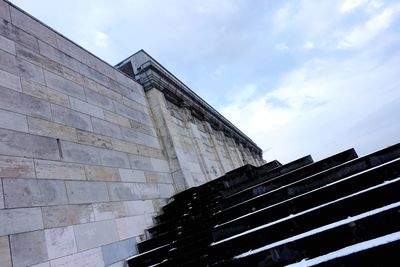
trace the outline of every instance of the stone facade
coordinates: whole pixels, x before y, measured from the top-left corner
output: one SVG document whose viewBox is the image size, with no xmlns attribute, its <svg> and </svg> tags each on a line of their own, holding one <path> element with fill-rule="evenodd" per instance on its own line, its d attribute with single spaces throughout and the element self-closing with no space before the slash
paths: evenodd
<svg viewBox="0 0 400 267">
<path fill-rule="evenodd" d="M 226 120 L 210 119 L 206 115 L 211 113 L 205 109 L 205 116 L 200 117 L 191 111 L 191 105 L 178 105 L 159 88 L 148 88 L 128 75 L 109 65 L 6 1 L 0 0 L 0 266 L 122 266 L 124 259 L 137 253 L 136 243 L 144 238 L 144 229 L 153 223 L 151 218 L 172 195 L 186 188 L 204 183 L 246 163 L 257 165 L 262 163 L 261 150 L 244 135 L 233 129 Z"/>
</svg>

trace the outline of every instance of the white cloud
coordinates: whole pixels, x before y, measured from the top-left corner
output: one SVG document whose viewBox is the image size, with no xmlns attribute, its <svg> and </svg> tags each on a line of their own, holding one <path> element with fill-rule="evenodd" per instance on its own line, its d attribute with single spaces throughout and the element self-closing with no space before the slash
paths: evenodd
<svg viewBox="0 0 400 267">
<path fill-rule="evenodd" d="M 104 48 L 108 46 L 109 39 L 108 35 L 100 31 L 96 31 L 94 37 L 95 45 L 101 48 Z"/>
<path fill-rule="evenodd" d="M 289 50 L 289 48 L 287 44 L 285 43 L 279 43 L 275 45 L 275 49 L 282 51 L 287 50 Z"/>
<path fill-rule="evenodd" d="M 308 41 L 303 45 L 302 49 L 306 50 L 310 50 L 315 48 L 315 46 L 313 42 L 309 41 Z"/>
<path fill-rule="evenodd" d="M 344 13 L 350 12 L 360 6 L 366 2 L 366 0 L 345 0 L 342 4 L 340 8 L 340 11 Z"/>
</svg>

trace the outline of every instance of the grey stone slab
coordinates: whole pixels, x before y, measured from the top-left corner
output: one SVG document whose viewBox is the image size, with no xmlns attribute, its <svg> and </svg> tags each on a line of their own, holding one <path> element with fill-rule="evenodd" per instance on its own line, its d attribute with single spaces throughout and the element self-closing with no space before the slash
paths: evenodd
<svg viewBox="0 0 400 267">
<path fill-rule="evenodd" d="M 74 254 L 60 258 L 52 260 L 51 261 L 51 267 L 77 267 L 75 266 L 84 267 L 103 267 L 105 266 L 103 260 L 101 248 L 95 248 L 93 249 Z"/>
<path fill-rule="evenodd" d="M 12 267 L 11 257 L 9 245 L 9 240 L 8 236 L 1 236 L 0 239 L 0 266 L 5 267 Z M 1 7 L 1 1 L 0 3 L 0 9 Z"/>
<path fill-rule="evenodd" d="M 35 171 L 33 161 L 34 160 L 20 157 L 0 156 L 0 177 L 26 178 L 35 178 Z"/>
<path fill-rule="evenodd" d="M 124 116 L 135 121 L 140 122 L 139 117 L 139 111 L 136 110 L 128 107 L 122 104 L 118 103 L 114 103 L 115 105 L 116 113 Z"/>
<path fill-rule="evenodd" d="M 99 181 L 120 181 L 120 178 L 119 174 L 118 169 L 109 167 L 101 166 L 96 166 L 86 165 L 85 168 L 86 175 L 88 180 Z"/>
<path fill-rule="evenodd" d="M 146 179 L 144 171 L 139 170 L 125 169 L 119 169 L 119 173 L 121 178 L 121 181 L 128 182 L 146 182 Z"/>
<path fill-rule="evenodd" d="M 10 11 L 8 3 L 4 2 L 5 1 L 0 1 L 0 18 L 5 19 L 3 20 L 11 21 L 10 15 Z"/>
<path fill-rule="evenodd" d="M 76 180 L 86 180 L 84 166 L 79 164 L 61 162 L 55 161 L 39 160 L 35 160 L 35 166 L 37 178 L 48 179 Z"/>
<path fill-rule="evenodd" d="M 120 183 L 114 182 L 112 183 L 108 183 L 107 185 L 109 190 L 110 198 L 111 201 L 116 201 L 133 200 L 137 200 L 141 199 L 141 197 L 140 192 L 136 191 L 133 183 Z"/>
<path fill-rule="evenodd" d="M 120 239 L 125 239 L 137 236 L 142 235 L 144 234 L 144 230 L 147 226 L 146 222 L 145 215 L 139 215 L 137 216 L 127 217 L 116 219 L 117 228 L 118 230 L 118 234 Z"/>
<path fill-rule="evenodd" d="M 119 240 L 117 230 L 116 224 L 114 220 L 109 220 L 105 221 L 102 221 L 85 224 L 75 225 L 74 228 L 75 235 L 78 251 L 86 250 L 108 244 L 112 243 Z"/>
<path fill-rule="evenodd" d="M 113 264 L 113 263 L 124 260 L 138 253 L 135 238 L 132 238 L 120 241 L 119 241 L 102 247 L 103 258 L 105 265 Z"/>
<path fill-rule="evenodd" d="M 4 154 L 8 155 L 28 157 L 43 159 L 54 159 L 56 160 L 60 158 L 57 144 L 56 139 L 45 137 L 22 133 L 4 129 L 0 129 L 0 154 Z"/>
<path fill-rule="evenodd" d="M 46 82 L 46 84 L 50 87 L 63 93 L 80 99 L 85 100 L 85 96 L 84 91 L 82 86 L 74 82 L 64 78 L 60 76 L 46 70 L 44 70 L 44 74 Z"/>
<path fill-rule="evenodd" d="M 0 236 L 24 232 L 32 231 L 36 230 L 43 229 L 43 223 L 41 209 L 39 208 L 21 208 L 17 209 L 12 209 L 0 210 L 0 222 L 1 220 L 0 228 Z"/>
<path fill-rule="evenodd" d="M 113 123 L 117 124 L 124 127 L 131 127 L 130 124 L 130 122 L 128 118 L 122 116 L 112 112 L 106 111 L 104 111 L 105 119 L 106 120 Z"/>
<path fill-rule="evenodd" d="M 122 138 L 120 126 L 117 125 L 113 123 L 111 123 L 107 121 L 96 118 L 92 118 L 93 130 L 95 132 L 103 135 L 108 136 L 115 138 Z"/>
<path fill-rule="evenodd" d="M 125 206 L 124 206 L 123 202 L 107 202 L 105 203 L 93 203 L 93 208 L 96 220 L 97 221 L 113 219 L 122 217 L 126 216 Z"/>
<path fill-rule="evenodd" d="M 50 264 L 50 263 L 48 260 L 47 262 L 40 263 L 38 264 L 32 265 L 29 267 L 51 267 Z"/>
<path fill-rule="evenodd" d="M 0 110 L 0 128 L 2 128 L 19 131 L 26 132 L 28 131 L 27 126 L 27 120 L 26 116 L 12 112 L 9 112 L 4 110 Z"/>
<path fill-rule="evenodd" d="M 58 205 L 67 204 L 68 202 L 65 184 L 64 181 L 58 180 L 38 180 L 38 183 L 40 190 L 42 198 L 43 205 Z"/>
<path fill-rule="evenodd" d="M 0 35 L 2 35 L 18 43 L 35 51 L 39 51 L 38 43 L 37 38 L 29 34 L 10 23 L 6 21 L 2 20 L 0 20 Z"/>
<path fill-rule="evenodd" d="M 48 258 L 51 259 L 58 258 L 67 255 L 72 254 L 77 252 L 77 250 L 73 228 L 73 225 L 68 227 L 56 228 L 50 229 L 46 229 L 45 231 L 46 245 L 47 243 Z"/>
<path fill-rule="evenodd" d="M 80 63 L 79 66 L 79 70 L 81 74 L 103 85 L 111 88 L 110 85 L 110 79 L 96 70 L 90 67 L 85 64 Z M 112 89 L 116 90 L 113 88 L 112 88 Z"/>
<path fill-rule="evenodd" d="M 19 77 L 20 76 L 18 76 L 2 70 L 0 70 L 0 84 L 4 87 L 17 91 L 21 92 L 21 81 Z"/>
<path fill-rule="evenodd" d="M 151 160 L 151 158 L 139 156 L 140 155 L 129 155 L 129 158 L 131 165 L 132 168 L 135 169 L 147 171 L 153 171 L 154 169 Z"/>
<path fill-rule="evenodd" d="M 121 168 L 130 168 L 129 160 L 127 154 L 123 152 L 120 152 L 107 149 L 99 149 L 101 161 L 103 165 Z"/>
<path fill-rule="evenodd" d="M 173 182 L 172 175 L 168 172 L 169 173 L 161 172 L 145 172 L 146 181 L 153 183 L 168 183 L 172 184 Z"/>
<path fill-rule="evenodd" d="M 161 198 L 169 198 L 175 194 L 176 193 L 173 185 L 171 184 L 158 184 L 159 193 Z"/>
<path fill-rule="evenodd" d="M 71 204 L 91 203 L 98 202 L 104 202 L 109 201 L 109 197 L 107 187 L 104 182 L 96 182 L 74 181 L 66 181 L 67 191 L 68 197 Z"/>
<path fill-rule="evenodd" d="M 46 243 L 44 231 L 40 230 L 42 231 L 37 231 L 12 235 L 10 236 L 11 250 L 13 265 L 15 267 L 24 267 L 43 262 L 47 260 L 48 258 Z"/>
<path fill-rule="evenodd" d="M 4 209 L 4 199 L 3 195 L 2 182 L 0 178 L 0 209 Z"/>
<path fill-rule="evenodd" d="M 10 11 L 12 22 L 13 24 L 27 32 L 47 42 L 56 47 L 57 46 L 56 39 L 56 33 L 52 30 L 41 23 L 35 19 L 13 7 L 10 7 Z"/>
<path fill-rule="evenodd" d="M 64 53 L 50 45 L 40 40 L 38 40 L 40 53 L 41 54 L 61 64 L 66 66 L 71 69 L 77 71 L 79 71 L 78 63 L 77 60 L 70 56 Z"/>
<path fill-rule="evenodd" d="M 0 49 L 14 55 L 16 54 L 15 45 L 14 41 L 11 40 L 0 35 Z"/>
<path fill-rule="evenodd" d="M 28 115 L 47 119 L 51 120 L 51 115 L 50 104 L 44 101 L 34 97 L 5 88 L 0 86 L 0 106 L 4 109 Z"/>
<path fill-rule="evenodd" d="M 167 161 L 159 159 L 151 158 L 151 163 L 155 171 L 156 170 L 158 172 L 162 172 L 169 173 L 170 171 L 169 165 Z"/>
<path fill-rule="evenodd" d="M 124 201 L 123 203 L 125 207 L 126 216 L 130 216 L 139 215 L 147 213 L 154 213 L 155 211 L 152 200 L 138 200 L 136 201 Z"/>
<path fill-rule="evenodd" d="M 88 204 L 84 204 L 80 205 L 71 205 L 53 206 L 43 207 L 42 209 L 43 217 L 43 221 L 45 228 L 59 227 L 78 224 L 91 222 L 95 220 L 94 214 L 93 212 L 92 205 Z"/>
<path fill-rule="evenodd" d="M 86 89 L 85 88 L 86 98 L 89 104 L 90 103 L 96 105 L 110 111 L 114 111 L 115 110 L 113 102 L 111 98 L 104 96 L 92 90 Z"/>
<path fill-rule="evenodd" d="M 71 127 L 60 124 L 39 119 L 30 117 L 28 117 L 28 120 L 29 132 L 37 135 L 41 135 L 55 138 L 63 140 L 73 141 L 77 142 L 77 138 L 76 129 Z"/>
<path fill-rule="evenodd" d="M 53 113 L 54 120 L 59 123 L 60 123 L 80 129 L 90 131 L 92 131 L 92 126 L 90 118 L 90 116 L 64 107 L 52 104 L 51 105 L 51 109 Z"/>
<path fill-rule="evenodd" d="M 72 97 L 70 97 L 71 108 L 77 111 L 102 119 L 104 119 L 104 117 L 103 110 L 100 108 L 96 106 Z"/>
<path fill-rule="evenodd" d="M 65 107 L 69 107 L 70 105 L 68 96 L 56 90 L 50 89 L 50 88 L 31 81 L 22 80 L 21 82 L 22 86 L 22 92 L 36 97 L 46 101 L 60 105 Z"/>
<path fill-rule="evenodd" d="M 61 141 L 61 147 L 63 155 L 63 159 L 70 162 L 80 163 L 87 164 L 99 164 L 100 162 L 99 154 L 98 152 L 98 148 L 90 146 L 78 144 L 70 142 L 65 141 Z"/>
<path fill-rule="evenodd" d="M 30 207 L 43 205 L 42 197 L 38 183 L 37 179 L 14 179 L 4 178 L 3 180 L 4 200 L 6 209 L 7 208 Z"/>
<path fill-rule="evenodd" d="M 77 134 L 78 140 L 81 143 L 89 145 L 94 146 L 105 148 L 112 149 L 112 147 L 111 138 L 90 132 L 79 130 L 77 130 Z"/>
<path fill-rule="evenodd" d="M 138 144 L 144 144 L 144 142 L 139 136 L 140 133 L 137 131 L 133 129 L 129 128 L 121 127 L 122 137 L 122 139 L 127 140 L 125 141 L 132 142 Z"/>
</svg>

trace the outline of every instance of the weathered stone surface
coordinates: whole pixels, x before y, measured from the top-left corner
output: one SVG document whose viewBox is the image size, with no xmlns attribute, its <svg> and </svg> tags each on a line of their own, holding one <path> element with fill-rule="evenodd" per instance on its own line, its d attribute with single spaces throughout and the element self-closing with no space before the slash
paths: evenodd
<svg viewBox="0 0 400 267">
<path fill-rule="evenodd" d="M 108 244 L 119 240 L 115 220 L 108 220 L 106 221 L 102 221 L 84 224 L 77 225 L 73 226 L 74 228 L 75 235 L 78 251 L 86 250 Z"/>
<path fill-rule="evenodd" d="M 35 206 L 39 206 L 43 205 L 42 198 L 37 179 L 11 179 L 5 178 L 3 180 L 4 200 L 6 208 L 29 207 Z"/>
<path fill-rule="evenodd" d="M 0 84 L 4 87 L 17 91 L 21 92 L 21 82 L 19 77 L 8 72 L 0 70 Z"/>
<path fill-rule="evenodd" d="M 64 160 L 72 162 L 88 164 L 99 164 L 100 160 L 98 150 L 97 148 L 90 146 L 77 144 L 71 142 L 61 141 L 61 144 L 63 156 Z"/>
<path fill-rule="evenodd" d="M 0 49 L 12 54 L 16 55 L 15 47 L 15 43 L 11 40 L 2 36 L 0 36 Z"/>
<path fill-rule="evenodd" d="M 64 181 L 56 180 L 38 180 L 38 184 L 41 192 L 42 200 L 43 205 L 56 205 L 67 204 L 68 202 L 66 191 L 66 189 Z"/>
<path fill-rule="evenodd" d="M 170 173 L 158 172 L 152 172 L 146 171 L 148 172 L 145 172 L 146 181 L 153 183 L 168 183 L 172 184 L 173 182 L 172 176 Z"/>
<path fill-rule="evenodd" d="M 0 210 L 0 222 L 1 220 L 0 229 L 0 236 L 36 230 L 43 229 L 43 225 L 42 214 L 40 208 L 19 208 L 21 209 L 16 209 Z"/>
<path fill-rule="evenodd" d="M 126 216 L 125 207 L 123 203 L 121 202 L 109 202 L 107 203 L 93 203 L 93 208 L 95 216 L 96 221 L 112 219 L 118 218 Z"/>
<path fill-rule="evenodd" d="M 85 167 L 86 175 L 88 180 L 101 181 L 120 181 L 120 177 L 119 174 L 118 169 L 109 167 L 97 166 L 89 166 L 89 165 Z"/>
<path fill-rule="evenodd" d="M 9 6 L 8 3 L 4 2 L 5 1 L 0 1 L 0 18 L 5 19 L 3 20 L 11 21 L 10 14 Z"/>
<path fill-rule="evenodd" d="M 51 122 L 44 120 L 28 117 L 28 122 L 29 132 L 37 135 L 41 135 L 56 138 L 63 140 L 72 141 L 77 141 L 77 136 L 75 128 L 74 128 L 60 124 Z"/>
<path fill-rule="evenodd" d="M 72 97 L 70 97 L 71 108 L 77 111 L 102 119 L 104 119 L 104 117 L 103 110 L 100 108 L 96 106 L 80 100 Z"/>
<path fill-rule="evenodd" d="M 51 259 L 58 258 L 67 255 L 72 254 L 77 252 L 77 248 L 75 242 L 75 238 L 73 229 L 73 225 L 68 227 L 48 229 L 45 230 L 45 235 L 48 254 L 48 258 Z"/>
<path fill-rule="evenodd" d="M 10 12 L 13 24 L 31 34 L 43 40 L 44 40 L 54 46 L 57 46 L 56 40 L 56 36 L 55 32 L 45 26 L 44 25 L 25 14 L 18 10 L 13 7 L 10 7 Z"/>
<path fill-rule="evenodd" d="M 123 202 L 125 207 L 126 215 L 127 216 L 139 215 L 142 214 L 147 213 L 151 213 L 155 212 L 155 211 L 152 200 L 138 200 L 136 201 L 125 201 Z"/>
<path fill-rule="evenodd" d="M 48 260 L 47 262 L 40 263 L 38 264 L 32 265 L 29 267 L 51 267 L 50 264 L 50 263 Z"/>
<path fill-rule="evenodd" d="M 108 245 L 103 246 L 102 249 L 104 264 L 107 265 L 115 263 L 126 259 L 138 253 L 136 246 L 136 242 L 135 238 L 131 238 L 126 240 L 116 242 Z"/>
<path fill-rule="evenodd" d="M 95 182 L 73 181 L 66 181 L 67 192 L 70 204 L 90 203 L 99 202 L 104 202 L 109 201 L 107 186 L 104 182 Z"/>
<path fill-rule="evenodd" d="M 69 107 L 70 105 L 68 96 L 58 91 L 49 88 L 40 84 L 31 81 L 23 80 L 21 81 L 22 87 L 22 92 L 36 97 L 65 107 Z"/>
<path fill-rule="evenodd" d="M 85 130 L 91 131 L 92 130 L 92 126 L 90 118 L 90 116 L 81 113 L 67 108 L 52 104 L 51 105 L 51 109 L 53 113 L 54 121 L 60 123 L 80 129 Z"/>
<path fill-rule="evenodd" d="M 156 184 L 146 183 L 108 183 L 109 192 L 110 194 L 110 198 L 112 201 L 133 200 L 139 200 L 152 199 L 159 198 L 160 196 L 159 190 Z"/>
<path fill-rule="evenodd" d="M 0 266 L 5 267 L 12 267 L 10 250 L 9 245 L 9 241 L 8 236 L 1 236 L 0 239 Z"/>
<path fill-rule="evenodd" d="M 121 177 L 121 181 L 128 182 L 146 182 L 145 172 L 139 170 L 125 169 L 119 169 L 120 177 Z"/>
<path fill-rule="evenodd" d="M 78 71 L 78 64 L 77 60 L 46 43 L 40 40 L 38 40 L 40 54 L 41 54 L 55 61 L 60 64 L 64 65 L 73 70 Z"/>
<path fill-rule="evenodd" d="M 81 143 L 88 144 L 88 145 L 106 148 L 112 149 L 111 139 L 112 138 L 96 134 L 91 132 L 83 131 L 78 129 L 76 132 L 77 132 L 78 141 Z"/>
<path fill-rule="evenodd" d="M 122 240 L 122 239 L 126 239 L 132 237 L 138 236 L 143 234 L 143 229 L 147 228 L 146 227 L 146 223 L 145 219 L 143 215 L 139 215 L 137 216 L 127 217 L 116 219 L 116 223 L 118 231 L 119 238 Z"/>
<path fill-rule="evenodd" d="M 102 120 L 96 118 L 92 118 L 93 130 L 95 132 L 103 135 L 112 137 L 117 138 L 121 138 L 122 136 L 121 134 L 121 130 L 119 126 L 115 124 Z"/>
<path fill-rule="evenodd" d="M 111 139 L 113 149 L 116 150 L 129 153 L 132 154 L 138 154 L 138 145 L 135 144 L 130 142 L 124 141 L 117 139 Z"/>
<path fill-rule="evenodd" d="M 124 168 L 130 168 L 130 166 L 127 154 L 122 152 L 115 151 L 106 149 L 99 149 L 101 161 L 103 165 L 115 167 Z"/>
<path fill-rule="evenodd" d="M 0 177 L 12 177 L 31 178 L 35 178 L 35 172 L 33 164 L 33 160 L 24 158 L 16 157 L 0 156 Z"/>
<path fill-rule="evenodd" d="M 0 35 L 2 35 L 18 43 L 30 48 L 31 49 L 35 51 L 39 51 L 38 45 L 37 38 L 25 32 L 7 21 L 3 20 L 0 20 Z M 1 11 L 6 10 L 0 8 Z"/>
<path fill-rule="evenodd" d="M 0 106 L 4 109 L 28 115 L 47 119 L 51 119 L 51 114 L 50 107 L 49 103 L 46 102 L 32 96 L 17 92 L 13 90 L 10 90 L 0 86 Z"/>
<path fill-rule="evenodd" d="M 52 260 L 51 263 L 51 267 L 77 267 L 75 266 L 84 267 L 104 267 L 104 262 L 103 260 L 101 248 L 96 248 L 94 249 L 75 254 Z"/>
<path fill-rule="evenodd" d="M 154 170 L 160 172 L 170 172 L 170 169 L 167 161 L 165 160 L 158 159 L 152 158 L 150 158 L 151 162 L 152 165 Z"/>
<path fill-rule="evenodd" d="M 169 198 L 175 194 L 176 193 L 173 185 L 171 184 L 158 184 L 159 193 L 161 198 Z"/>
<path fill-rule="evenodd" d="M 135 169 L 147 171 L 153 171 L 154 169 L 152 165 L 151 159 L 147 157 L 145 157 L 138 155 L 129 155 L 129 158 L 131 165 L 132 168 Z"/>
<path fill-rule="evenodd" d="M 12 235 L 10 237 L 11 249 L 13 265 L 15 267 L 24 267 L 43 262 L 47 260 L 48 258 L 46 243 L 44 232 L 43 230 L 31 232 Z"/>
<path fill-rule="evenodd" d="M 155 136 L 155 134 L 153 130 L 147 125 L 131 120 L 130 121 L 130 127 L 135 130 L 143 133 L 148 135 L 152 135 Z"/>
<path fill-rule="evenodd" d="M 94 215 L 92 207 L 89 203 L 85 205 L 70 205 L 56 206 L 44 207 L 42 208 L 43 216 L 43 220 L 45 228 L 49 228 L 66 226 L 71 225 L 90 222 L 94 221 Z"/>
<path fill-rule="evenodd" d="M 82 86 L 74 82 L 73 82 L 46 70 L 44 70 L 45 79 L 48 86 L 67 95 L 75 97 L 81 99 L 85 100 L 85 96 L 84 91 Z"/>
<path fill-rule="evenodd" d="M 121 102 L 122 100 L 122 96 L 119 94 L 96 82 L 90 79 L 85 79 L 85 83 L 86 87 L 104 96 L 114 100 L 118 102 Z"/>
<path fill-rule="evenodd" d="M 144 140 L 140 138 L 140 133 L 130 128 L 121 127 L 122 139 L 126 140 L 126 141 L 135 143 L 140 144 L 144 144 Z"/>
<path fill-rule="evenodd" d="M 4 209 L 4 199 L 2 185 L 0 187 L 0 209 Z M 1 180 L 0 178 L 0 182 L 1 184 Z"/>
<path fill-rule="evenodd" d="M 112 99 L 102 95 L 92 90 L 86 89 L 85 90 L 87 102 L 103 108 L 110 111 L 114 111 L 114 105 Z"/>
<path fill-rule="evenodd" d="M 108 111 L 104 111 L 105 120 L 109 121 L 124 127 L 131 127 L 130 124 L 130 122 L 128 118 L 122 116 L 112 112 Z"/>
<path fill-rule="evenodd" d="M 163 154 L 162 150 L 160 149 L 155 148 L 142 145 L 138 145 L 138 154 L 144 156 L 150 157 L 152 158 L 165 159 L 165 157 Z"/>
<path fill-rule="evenodd" d="M 35 165 L 37 178 L 48 179 L 54 179 L 77 180 L 85 180 L 86 178 L 84 169 L 83 165 L 71 163 L 58 162 L 54 161 L 40 160 L 35 160 Z"/>
</svg>

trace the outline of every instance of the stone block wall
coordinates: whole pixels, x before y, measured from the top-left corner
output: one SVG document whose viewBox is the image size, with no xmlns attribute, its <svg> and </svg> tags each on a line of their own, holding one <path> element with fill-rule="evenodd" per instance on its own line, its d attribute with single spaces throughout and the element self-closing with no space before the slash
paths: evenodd
<svg viewBox="0 0 400 267">
<path fill-rule="evenodd" d="M 121 266 L 124 259 L 137 253 L 135 243 L 143 238 L 144 228 L 152 224 L 152 217 L 159 208 L 175 191 L 169 165 L 165 157 L 150 114 L 147 100 L 142 86 L 122 73 L 5 1 L 0 0 L 0 266 L 52 266 Z"/>
</svg>

